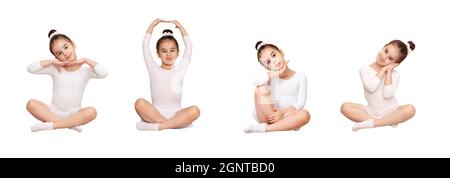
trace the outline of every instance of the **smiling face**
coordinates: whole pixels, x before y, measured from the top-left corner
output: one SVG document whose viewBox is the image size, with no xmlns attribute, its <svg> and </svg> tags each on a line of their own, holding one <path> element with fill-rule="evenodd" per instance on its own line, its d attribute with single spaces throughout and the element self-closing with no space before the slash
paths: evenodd
<svg viewBox="0 0 450 178">
<path fill-rule="evenodd" d="M 69 62 L 76 61 L 77 57 L 76 56 L 75 47 L 73 43 L 63 38 L 57 38 L 59 39 L 55 39 L 51 45 L 51 51 L 55 58 L 63 62 Z"/>
<path fill-rule="evenodd" d="M 394 45 L 390 44 L 389 44 L 385 46 L 384 46 L 380 52 L 378 53 L 376 61 L 377 65 L 381 66 L 383 67 L 397 62 L 401 56 L 399 48 Z"/>
<path fill-rule="evenodd" d="M 279 71 L 284 66 L 286 62 L 284 58 L 284 53 L 280 50 L 278 50 L 272 47 L 268 46 L 261 50 L 261 51 L 258 57 L 259 57 L 259 62 L 267 69 L 273 71 Z"/>
<path fill-rule="evenodd" d="M 179 54 L 179 51 L 176 44 L 173 40 L 163 40 L 159 45 L 158 50 L 157 48 L 158 57 L 162 60 L 162 64 L 166 66 L 170 66 L 174 65 L 175 61 L 177 58 Z"/>
</svg>

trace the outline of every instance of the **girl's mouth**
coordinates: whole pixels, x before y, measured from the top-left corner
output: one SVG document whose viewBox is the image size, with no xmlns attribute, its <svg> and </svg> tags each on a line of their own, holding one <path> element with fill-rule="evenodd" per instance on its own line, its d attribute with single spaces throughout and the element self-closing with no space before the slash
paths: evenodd
<svg viewBox="0 0 450 178">
<path fill-rule="evenodd" d="M 70 54 L 67 58 L 66 56 L 67 61 L 72 61 L 72 54 Z"/>
<path fill-rule="evenodd" d="M 277 68 L 280 68 L 281 67 L 281 63 L 279 61 L 276 65 Z"/>
</svg>

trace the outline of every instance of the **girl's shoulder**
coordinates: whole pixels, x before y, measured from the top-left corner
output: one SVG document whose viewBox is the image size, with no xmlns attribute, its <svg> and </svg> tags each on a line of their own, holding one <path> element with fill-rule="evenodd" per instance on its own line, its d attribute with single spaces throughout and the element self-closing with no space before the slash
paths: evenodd
<svg viewBox="0 0 450 178">
<path fill-rule="evenodd" d="M 297 71 L 293 71 L 295 72 L 293 78 L 296 78 L 300 80 L 305 80 L 306 78 L 306 77 L 305 73 Z"/>
<path fill-rule="evenodd" d="M 294 75 L 298 76 L 299 77 L 306 78 L 306 74 L 302 72 L 297 71 L 296 70 Z"/>
<path fill-rule="evenodd" d="M 362 65 L 360 68 L 360 70 L 375 70 L 369 65 Z"/>
<path fill-rule="evenodd" d="M 397 76 L 398 77 L 400 75 L 398 71 L 394 70 L 393 69 L 392 74 L 393 76 Z"/>
<path fill-rule="evenodd" d="M 364 65 L 362 66 L 361 66 L 359 71 L 362 73 L 365 72 L 363 73 L 372 72 L 372 73 L 375 72 L 376 73 L 375 69 L 374 69 L 369 65 Z"/>
</svg>

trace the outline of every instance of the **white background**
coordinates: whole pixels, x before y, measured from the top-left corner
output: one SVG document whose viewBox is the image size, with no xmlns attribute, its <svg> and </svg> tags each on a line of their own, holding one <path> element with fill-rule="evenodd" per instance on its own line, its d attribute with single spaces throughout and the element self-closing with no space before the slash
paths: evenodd
<svg viewBox="0 0 450 178">
<path fill-rule="evenodd" d="M 450 157 L 450 124 L 448 111 L 449 89 L 447 69 L 450 57 L 448 50 L 450 38 L 448 20 L 450 7 L 446 1 L 399 1 L 385 0 L 371 1 L 333 0 L 297 1 L 269 0 L 245 1 L 237 0 L 193 1 L 144 0 L 138 1 L 97 1 L 8 0 L 0 2 L 0 58 L 1 62 L 0 123 L 0 157 L 7 157 Z M 193 42 L 192 61 L 184 81 L 183 106 L 198 105 L 201 110 L 201 116 L 192 129 L 170 130 L 159 132 L 140 132 L 135 129 L 135 123 L 140 120 L 134 109 L 134 101 L 141 96 L 149 99 L 149 81 L 142 54 L 141 43 L 148 25 L 157 17 L 165 19 L 177 19 L 185 26 Z M 48 49 L 47 33 L 52 27 L 70 36 L 76 42 L 78 57 L 88 57 L 106 66 L 111 74 L 103 80 L 90 80 L 84 95 L 83 106 L 96 106 L 98 113 L 97 119 L 84 127 L 84 132 L 80 134 L 70 130 L 62 130 L 31 133 L 29 126 L 37 122 L 25 109 L 26 102 L 32 98 L 50 103 L 52 84 L 50 76 L 32 75 L 25 70 L 30 63 L 40 60 L 53 58 Z M 262 134 L 243 134 L 244 127 L 255 122 L 251 115 L 253 103 L 252 73 L 259 69 L 253 44 L 259 40 L 274 43 L 284 50 L 292 69 L 306 73 L 308 80 L 308 95 L 306 107 L 312 115 L 311 122 L 299 132 L 285 132 Z M 417 110 L 416 117 L 394 129 L 389 127 L 351 132 L 352 123 L 338 112 L 344 100 L 366 104 L 358 71 L 361 66 L 372 62 L 383 45 L 393 39 L 413 40 L 418 48 L 397 69 L 401 75 L 400 85 L 396 95 L 400 104 L 414 104 Z M 156 29 L 155 34 L 173 26 L 165 24 Z"/>
</svg>

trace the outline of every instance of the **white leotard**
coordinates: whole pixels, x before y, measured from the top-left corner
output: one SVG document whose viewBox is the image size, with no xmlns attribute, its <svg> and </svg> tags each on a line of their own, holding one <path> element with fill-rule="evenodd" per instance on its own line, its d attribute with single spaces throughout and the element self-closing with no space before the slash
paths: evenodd
<svg viewBox="0 0 450 178">
<path fill-rule="evenodd" d="M 78 70 L 71 72 L 66 71 L 65 69 L 61 68 L 61 72 L 58 72 L 56 68 L 52 65 L 43 68 L 40 62 L 36 62 L 28 66 L 28 72 L 35 74 L 47 74 L 51 76 L 53 80 L 53 90 L 52 105 L 59 110 L 64 112 L 68 112 L 72 111 L 81 107 L 82 97 L 86 86 L 90 78 L 103 78 L 107 76 L 108 72 L 105 67 L 99 64 L 98 63 L 94 69 L 86 65 L 81 66 Z"/>
<path fill-rule="evenodd" d="M 384 85 L 386 75 L 381 80 L 377 77 L 377 73 L 374 69 L 369 66 L 363 66 L 360 70 L 361 81 L 362 81 L 364 87 L 364 91 L 365 97 L 368 103 L 368 104 L 365 108 L 371 115 L 377 118 L 380 118 L 396 109 L 399 106 L 395 97 L 395 93 L 399 82 L 399 73 L 395 71 L 392 72 L 392 85 Z"/>
<path fill-rule="evenodd" d="M 300 72 L 296 72 L 290 79 L 285 80 L 283 79 L 271 80 L 271 86 L 270 84 L 272 98 L 276 101 L 275 106 L 278 109 L 283 109 L 292 106 L 299 110 L 305 106 L 307 93 L 307 82 L 305 74 Z M 259 74 L 255 80 L 255 84 L 259 86 L 260 85 L 267 82 L 268 78 L 267 74 Z"/>
<path fill-rule="evenodd" d="M 181 103 L 183 84 L 183 79 L 191 58 L 192 45 L 189 36 L 184 36 L 183 38 L 185 46 L 185 50 L 182 58 L 179 64 L 170 70 L 166 70 L 161 68 L 154 60 L 151 54 L 149 46 L 150 44 L 151 34 L 147 33 L 143 41 L 143 47 L 144 59 L 149 73 L 150 81 L 151 96 L 153 105 L 155 105 L 158 110 L 170 110 L 175 111 L 181 108 Z"/>
</svg>

